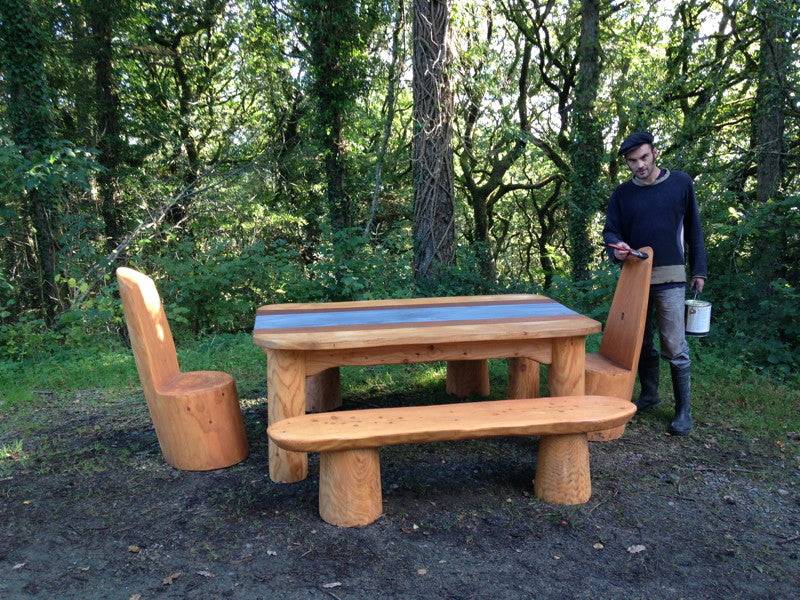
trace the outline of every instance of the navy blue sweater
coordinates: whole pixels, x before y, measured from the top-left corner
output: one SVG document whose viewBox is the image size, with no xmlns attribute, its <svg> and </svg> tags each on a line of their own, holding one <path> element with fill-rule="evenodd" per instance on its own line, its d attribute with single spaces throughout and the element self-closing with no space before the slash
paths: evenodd
<svg viewBox="0 0 800 600">
<path fill-rule="evenodd" d="M 686 281 L 685 266 L 688 254 L 691 276 L 707 277 L 707 258 L 704 246 L 702 229 L 692 181 L 688 174 L 680 171 L 663 171 L 658 179 L 653 185 L 639 185 L 632 180 L 619 185 L 613 192 L 608 206 L 603 236 L 605 243 L 627 242 L 633 249 L 651 245 L 654 255 L 652 284 L 659 285 Z"/>
</svg>

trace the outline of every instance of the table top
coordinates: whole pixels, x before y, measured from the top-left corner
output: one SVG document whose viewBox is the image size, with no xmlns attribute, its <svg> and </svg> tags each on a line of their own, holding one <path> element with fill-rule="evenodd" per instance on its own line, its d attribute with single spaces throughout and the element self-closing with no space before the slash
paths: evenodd
<svg viewBox="0 0 800 600">
<path fill-rule="evenodd" d="M 600 331 L 600 323 L 582 315 L 544 296 L 518 294 L 514 295 L 479 296 L 302 304 L 281 304 L 264 306 L 258 309 L 253 332 L 254 342 L 265 349 L 324 350 L 416 344 L 582 336 Z"/>
</svg>

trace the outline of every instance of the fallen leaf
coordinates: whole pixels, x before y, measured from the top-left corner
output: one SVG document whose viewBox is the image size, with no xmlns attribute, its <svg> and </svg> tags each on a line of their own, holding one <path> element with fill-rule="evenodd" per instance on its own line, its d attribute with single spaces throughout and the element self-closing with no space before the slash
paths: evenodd
<svg viewBox="0 0 800 600">
<path fill-rule="evenodd" d="M 594 544 L 593 547 L 594 548 L 599 550 L 604 548 L 604 546 L 602 543 L 598 542 Z"/>
<path fill-rule="evenodd" d="M 141 549 L 138 545 L 129 545 L 128 547 L 128 551 L 131 553 L 138 553 L 142 550 Z"/>
<path fill-rule="evenodd" d="M 30 500 L 23 500 L 22 503 L 24 505 L 30 505 L 32 501 Z"/>
<path fill-rule="evenodd" d="M 163 585 L 170 585 L 178 578 L 182 575 L 182 572 L 178 571 L 172 573 L 163 579 L 162 582 Z"/>
<path fill-rule="evenodd" d="M 329 589 L 341 586 L 341 582 L 335 581 L 336 582 L 331 582 L 322 584 L 322 588 Z"/>
<path fill-rule="evenodd" d="M 412 527 L 413 530 L 418 530 L 419 528 L 420 527 L 416 524 L 413 524 Z"/>
<path fill-rule="evenodd" d="M 629 553 L 634 554 L 642 552 L 646 550 L 646 546 L 639 544 L 636 545 L 628 546 L 627 550 Z"/>
<path fill-rule="evenodd" d="M 215 574 L 212 573 L 208 571 L 203 570 L 195 572 L 198 575 L 200 575 L 204 577 L 211 578 L 215 577 Z"/>
<path fill-rule="evenodd" d="M 13 566 L 12 569 L 12 570 L 16 570 L 20 569 L 26 565 L 26 562 L 21 562 L 23 563 L 18 563 Z"/>
</svg>

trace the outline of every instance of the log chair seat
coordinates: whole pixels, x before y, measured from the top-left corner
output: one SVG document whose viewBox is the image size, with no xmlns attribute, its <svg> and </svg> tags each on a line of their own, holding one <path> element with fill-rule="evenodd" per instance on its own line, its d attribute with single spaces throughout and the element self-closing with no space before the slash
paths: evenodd
<svg viewBox="0 0 800 600">
<path fill-rule="evenodd" d="M 379 448 L 388 445 L 474 439 L 501 436 L 540 436 L 534 485 L 535 495 L 544 501 L 556 504 L 579 504 L 587 502 L 591 494 L 587 433 L 622 426 L 633 416 L 636 407 L 630 402 L 619 398 L 602 396 L 563 397 L 507 400 L 425 406 L 357 410 L 305 415 L 277 421 L 268 428 L 269 437 L 280 447 L 291 451 L 320 452 L 319 512 L 322 519 L 332 524 L 346 527 L 367 525 L 377 519 L 382 512 Z"/>
</svg>

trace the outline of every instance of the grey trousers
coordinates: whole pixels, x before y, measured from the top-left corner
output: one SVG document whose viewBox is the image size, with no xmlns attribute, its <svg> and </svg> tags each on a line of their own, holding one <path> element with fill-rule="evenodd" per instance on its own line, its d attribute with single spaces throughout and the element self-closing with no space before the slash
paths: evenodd
<svg viewBox="0 0 800 600">
<path fill-rule="evenodd" d="M 685 287 L 680 287 L 650 291 L 643 342 L 640 361 L 657 359 L 659 354 L 654 345 L 655 326 L 657 325 L 660 339 L 660 356 L 677 368 L 685 368 L 691 365 L 689 354 L 689 349 L 685 334 Z"/>
</svg>

